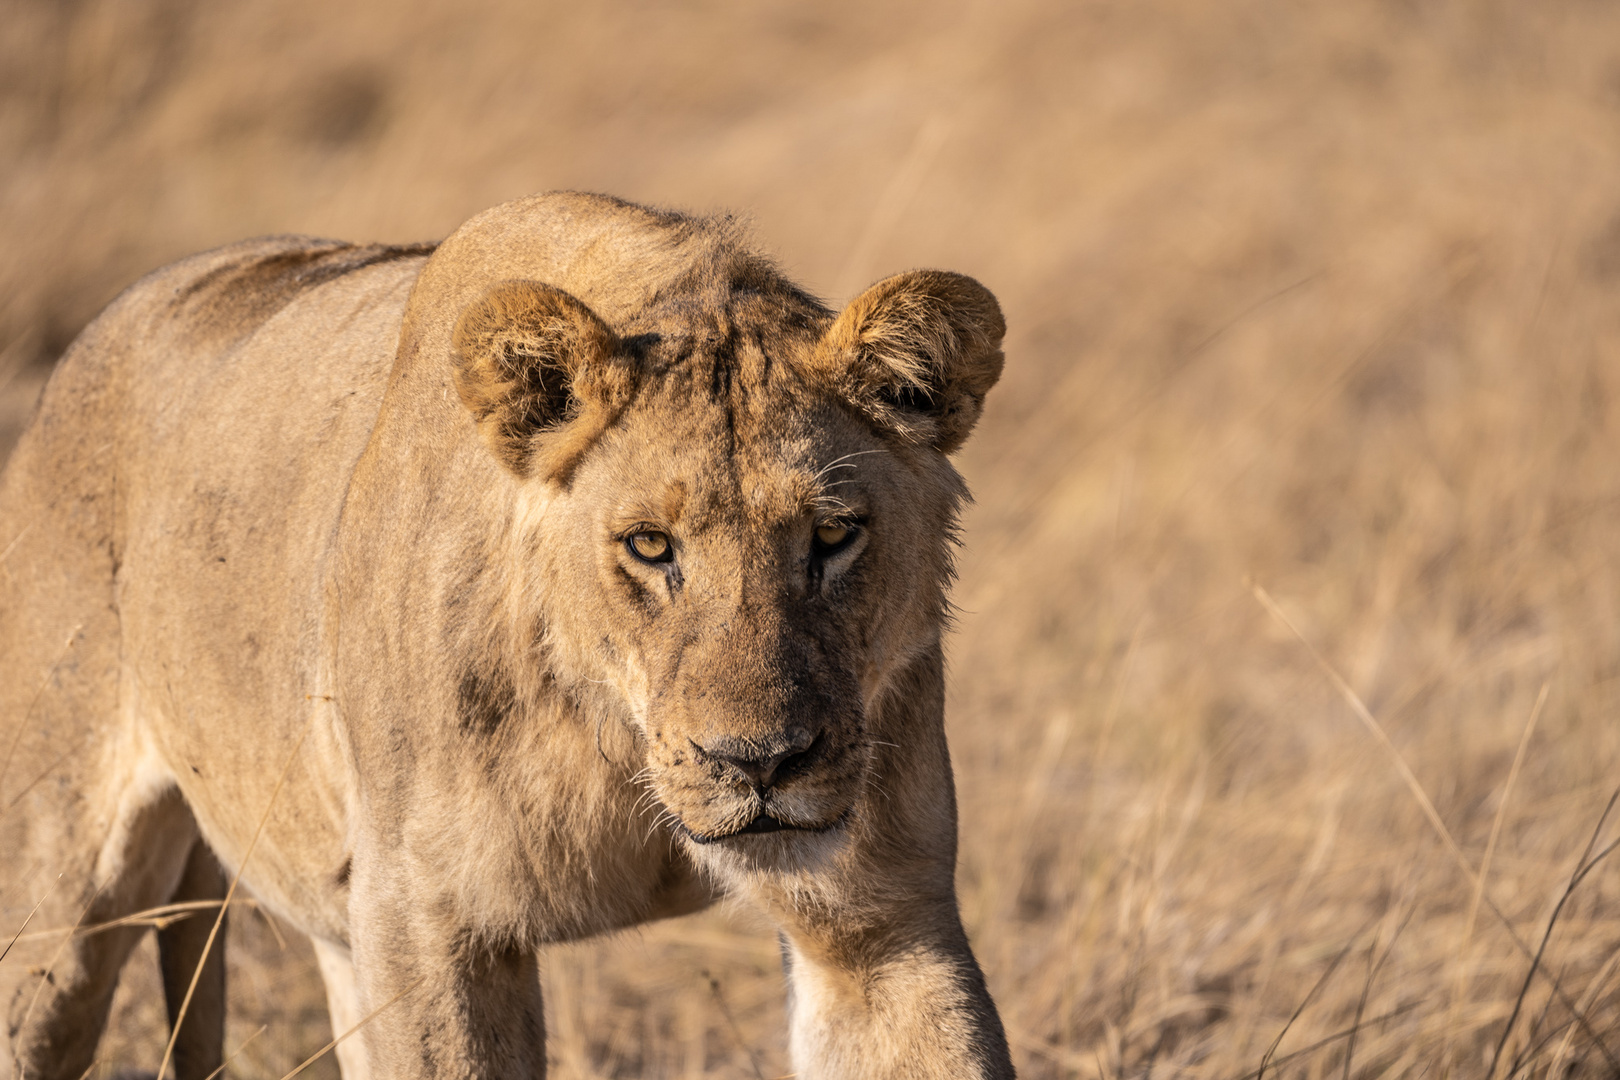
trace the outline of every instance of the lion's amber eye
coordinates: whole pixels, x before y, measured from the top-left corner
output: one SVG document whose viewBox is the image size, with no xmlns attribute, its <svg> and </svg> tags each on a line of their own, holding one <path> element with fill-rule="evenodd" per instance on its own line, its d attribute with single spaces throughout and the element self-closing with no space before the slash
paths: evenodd
<svg viewBox="0 0 1620 1080">
<path fill-rule="evenodd" d="M 823 547 L 835 547 L 844 541 L 848 535 L 849 531 L 846 527 L 835 524 L 817 526 L 816 533 L 816 539 Z"/>
<path fill-rule="evenodd" d="M 829 555 L 847 546 L 854 539 L 855 531 L 852 527 L 837 523 L 826 523 L 816 527 L 814 534 L 814 550 L 819 557 Z"/>
<path fill-rule="evenodd" d="M 673 556 L 673 549 L 669 538 L 665 533 L 654 531 L 645 531 L 632 534 L 625 541 L 632 554 L 640 560 L 650 563 L 668 562 Z"/>
</svg>

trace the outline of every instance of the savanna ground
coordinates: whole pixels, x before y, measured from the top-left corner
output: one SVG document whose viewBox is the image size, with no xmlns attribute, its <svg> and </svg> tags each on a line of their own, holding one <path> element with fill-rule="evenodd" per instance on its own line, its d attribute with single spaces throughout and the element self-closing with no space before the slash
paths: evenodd
<svg viewBox="0 0 1620 1080">
<path fill-rule="evenodd" d="M 960 464 L 978 495 L 961 561 L 949 715 L 962 809 L 961 898 L 1025 1077 L 1383 1076 L 1620 1076 L 1620 856 L 1593 862 L 1620 834 L 1620 808 L 1599 824 L 1620 774 L 1620 8 L 1593 2 L 1010 0 L 999 3 L 630 3 L 2 0 L 0 36 L 0 453 L 14 438 L 54 357 L 103 303 L 141 272 L 187 252 L 255 233 L 295 231 L 369 240 L 437 238 L 478 209 L 529 191 L 573 186 L 691 209 L 742 209 L 792 273 L 835 303 L 897 268 L 935 264 L 980 276 L 1006 305 L 1009 368 Z M 730 909 L 548 953 L 542 960 L 554 1070 L 561 1076 L 777 1078 L 788 1071 L 774 936 L 747 911 Z M 275 1080 L 330 1037 L 310 952 L 294 933 L 245 908 L 231 921 L 231 1022 L 232 1076 Z M 149 943 L 127 972 L 100 1073 L 156 1068 L 162 1011 Z M 27 900 L 7 890 L 5 919 L 19 923 Z"/>
</svg>

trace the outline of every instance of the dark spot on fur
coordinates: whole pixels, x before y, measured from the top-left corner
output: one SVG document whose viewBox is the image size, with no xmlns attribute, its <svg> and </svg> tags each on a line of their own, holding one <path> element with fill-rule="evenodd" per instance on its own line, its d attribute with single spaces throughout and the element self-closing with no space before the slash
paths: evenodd
<svg viewBox="0 0 1620 1080">
<path fill-rule="evenodd" d="M 491 736 L 516 706 L 516 693 L 510 678 L 500 668 L 492 672 L 467 671 L 463 674 L 458 687 L 457 708 L 460 729 L 465 733 Z"/>
<path fill-rule="evenodd" d="M 765 333 L 759 328 L 754 327 L 751 334 L 754 348 L 760 359 L 760 368 L 758 374 L 759 384 L 763 387 L 769 388 L 771 384 L 773 365 L 770 349 Z"/>
<path fill-rule="evenodd" d="M 729 400 L 732 382 L 732 365 L 728 356 L 717 350 L 713 362 L 711 373 L 710 393 L 712 401 L 723 404 Z"/>
<path fill-rule="evenodd" d="M 655 332 L 647 332 L 626 337 L 621 339 L 621 346 L 630 356 L 638 361 L 645 361 L 648 356 L 662 341 L 662 335 Z"/>
<path fill-rule="evenodd" d="M 349 885 L 352 874 L 352 857 L 346 857 L 338 869 L 335 875 L 335 880 L 338 886 L 346 888 Z"/>
<path fill-rule="evenodd" d="M 622 566 L 615 566 L 615 578 L 621 589 L 632 603 L 645 607 L 652 605 L 654 601 L 651 593 L 639 580 Z"/>
</svg>

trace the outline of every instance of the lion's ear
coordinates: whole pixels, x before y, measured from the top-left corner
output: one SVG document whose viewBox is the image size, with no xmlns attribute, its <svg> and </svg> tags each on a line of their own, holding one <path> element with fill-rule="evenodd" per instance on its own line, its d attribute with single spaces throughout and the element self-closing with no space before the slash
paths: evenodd
<svg viewBox="0 0 1620 1080">
<path fill-rule="evenodd" d="M 1006 329 L 998 302 L 988 290 L 968 276 L 926 269 L 899 274 L 872 285 L 841 313 L 822 341 L 821 362 L 830 369 L 845 396 L 879 423 L 910 441 L 927 444 L 944 453 L 954 452 L 967 438 L 980 415 L 985 395 L 999 378 L 1004 363 L 1001 342 Z"/>
<path fill-rule="evenodd" d="M 460 399 L 472 415 L 487 446 L 504 465 L 519 476 L 564 474 L 628 399 L 635 383 L 633 370 L 620 354 L 619 340 L 610 328 L 582 302 L 560 290 L 536 281 L 506 281 L 494 285 L 460 315 L 452 339 L 454 381 Z"/>
</svg>

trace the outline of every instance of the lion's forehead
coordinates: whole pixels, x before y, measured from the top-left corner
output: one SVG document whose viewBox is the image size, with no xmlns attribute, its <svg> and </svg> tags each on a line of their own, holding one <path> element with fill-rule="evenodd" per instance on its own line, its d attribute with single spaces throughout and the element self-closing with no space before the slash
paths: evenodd
<svg viewBox="0 0 1620 1080">
<path fill-rule="evenodd" d="M 769 529 L 805 519 L 861 516 L 873 485 L 891 464 L 881 442 L 845 411 L 826 400 L 794 393 L 696 395 L 678 382 L 646 394 L 621 420 L 608 452 L 620 516 L 646 519 L 683 530 L 734 529 Z"/>
<path fill-rule="evenodd" d="M 649 454 L 646 467 L 627 473 L 615 470 L 623 479 L 614 513 L 628 523 L 645 520 L 690 534 L 718 531 L 768 532 L 803 521 L 862 516 L 869 496 L 867 486 L 836 471 L 830 472 L 814 449 L 800 445 L 755 447 L 746 452 L 716 453 L 687 445 L 660 449 Z"/>
</svg>

